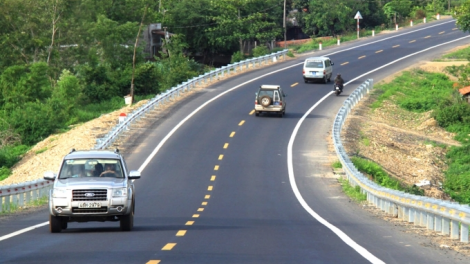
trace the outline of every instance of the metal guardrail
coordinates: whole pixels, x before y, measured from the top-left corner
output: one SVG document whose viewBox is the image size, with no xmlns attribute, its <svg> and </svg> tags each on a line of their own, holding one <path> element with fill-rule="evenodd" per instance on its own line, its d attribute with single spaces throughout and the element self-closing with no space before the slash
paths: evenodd
<svg viewBox="0 0 470 264">
<path fill-rule="evenodd" d="M 344 123 L 348 115 L 356 104 L 373 88 L 373 79 L 368 79 L 351 94 L 340 109 L 334 121 L 332 132 L 334 147 L 349 183 L 353 186 L 359 186 L 362 193 L 366 194 L 368 202 L 385 212 L 417 226 L 421 226 L 448 236 L 452 239 L 460 239 L 461 242 L 469 243 L 470 207 L 467 205 L 421 196 L 409 194 L 404 192 L 388 189 L 380 186 L 370 180 L 355 168 L 348 156 L 342 144 L 340 134 Z"/>
<path fill-rule="evenodd" d="M 94 149 L 105 149 L 115 142 L 121 133 L 127 130 L 134 122 L 139 120 L 150 110 L 173 99 L 181 94 L 194 88 L 198 85 L 208 84 L 233 73 L 237 73 L 249 69 L 255 69 L 268 64 L 270 61 L 277 62 L 282 55 L 284 60 L 288 50 L 287 49 L 263 56 L 253 58 L 245 60 L 216 69 L 182 83 L 158 95 L 147 103 L 134 111 L 121 122 L 110 130 L 105 137 L 98 139 Z M 40 179 L 33 181 L 14 185 L 0 186 L 0 212 L 9 212 L 16 207 L 21 207 L 29 203 L 49 194 L 53 182 Z"/>
</svg>

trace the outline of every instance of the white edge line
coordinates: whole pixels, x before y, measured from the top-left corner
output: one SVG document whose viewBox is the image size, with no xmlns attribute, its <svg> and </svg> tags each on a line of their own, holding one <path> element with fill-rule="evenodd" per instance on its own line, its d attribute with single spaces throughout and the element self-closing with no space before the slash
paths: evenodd
<svg viewBox="0 0 470 264">
<path fill-rule="evenodd" d="M 49 224 L 48 220 L 47 222 L 46 222 L 39 224 L 26 228 L 20 230 L 1 237 L 0 236 L 0 241 L 2 241 L 10 238 L 21 234 L 35 229 Z"/>
<path fill-rule="evenodd" d="M 307 111 L 298 122 L 294 129 L 288 144 L 287 155 L 288 171 L 290 184 L 295 196 L 304 209 L 318 221 L 332 231 L 348 245 L 361 255 L 372 263 L 377 264 L 385 263 L 373 255 L 368 251 L 354 241 L 341 230 L 327 221 L 310 208 L 300 193 L 297 187 L 293 170 L 292 153 L 293 144 L 296 136 L 303 122 L 310 113 L 322 102 L 334 92 L 332 91 L 322 98 Z M 403 57 L 359 76 L 344 84 L 346 85 L 364 76 L 390 65 L 407 58 L 431 49 L 470 37 L 470 36 L 467 36 L 431 47 Z"/>
</svg>

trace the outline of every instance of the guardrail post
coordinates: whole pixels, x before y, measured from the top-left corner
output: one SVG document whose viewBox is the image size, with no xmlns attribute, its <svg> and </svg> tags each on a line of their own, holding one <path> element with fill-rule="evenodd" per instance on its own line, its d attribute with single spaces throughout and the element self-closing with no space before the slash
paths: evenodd
<svg viewBox="0 0 470 264">
<path fill-rule="evenodd" d="M 434 218 L 433 214 L 432 214 L 428 212 L 426 213 L 427 217 L 427 229 L 432 230 L 434 230 Z"/>
<path fill-rule="evenodd" d="M 450 233 L 450 219 L 443 217 L 442 222 L 442 234 L 445 235 L 449 235 Z"/>
<path fill-rule="evenodd" d="M 408 221 L 409 217 L 409 208 L 404 206 L 402 206 L 402 220 L 407 221 Z"/>
<path fill-rule="evenodd" d="M 461 227 L 460 231 L 461 229 L 460 236 L 460 242 L 468 243 L 469 241 L 469 226 L 462 223 L 461 222 Z"/>
<path fill-rule="evenodd" d="M 5 210 L 8 212 L 12 211 L 11 210 L 11 203 L 13 196 L 11 195 L 7 196 L 5 198 Z"/>
<path fill-rule="evenodd" d="M 438 215 L 435 215 L 434 228 L 435 231 L 438 232 L 442 232 L 442 217 Z"/>
<path fill-rule="evenodd" d="M 415 222 L 415 209 L 413 208 L 409 208 L 408 222 L 413 223 Z"/>
<path fill-rule="evenodd" d="M 27 204 L 31 203 L 31 194 L 32 190 L 31 190 L 30 186 L 25 187 L 29 189 L 26 191 L 26 204 Z"/>
<path fill-rule="evenodd" d="M 458 239 L 459 237 L 459 222 L 455 220 L 451 220 L 451 237 L 449 238 L 454 239 Z"/>
<path fill-rule="evenodd" d="M 427 215 L 425 211 L 420 210 L 420 226 L 425 227 L 427 226 Z"/>
</svg>

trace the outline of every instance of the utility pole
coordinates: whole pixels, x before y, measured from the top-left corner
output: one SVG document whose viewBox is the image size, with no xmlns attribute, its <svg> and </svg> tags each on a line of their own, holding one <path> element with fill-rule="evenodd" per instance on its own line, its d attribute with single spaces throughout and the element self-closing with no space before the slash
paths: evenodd
<svg viewBox="0 0 470 264">
<path fill-rule="evenodd" d="M 283 20 L 284 36 L 284 46 L 285 50 L 287 48 L 286 37 L 286 0 L 284 0 L 284 7 Z"/>
</svg>

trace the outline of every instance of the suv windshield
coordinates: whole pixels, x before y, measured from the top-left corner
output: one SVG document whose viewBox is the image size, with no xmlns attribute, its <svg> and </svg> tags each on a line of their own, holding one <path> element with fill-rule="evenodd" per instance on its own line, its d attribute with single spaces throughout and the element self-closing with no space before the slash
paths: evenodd
<svg viewBox="0 0 470 264">
<path fill-rule="evenodd" d="M 73 178 L 84 177 L 108 177 L 123 178 L 124 176 L 120 160 L 112 159 L 75 159 L 73 160 L 65 160 L 60 171 L 59 179 Z"/>
</svg>

